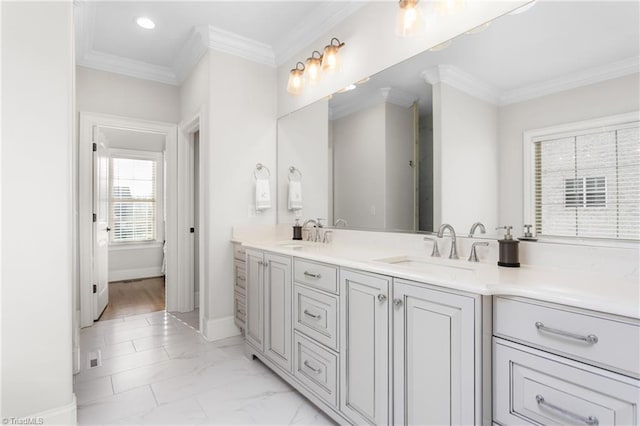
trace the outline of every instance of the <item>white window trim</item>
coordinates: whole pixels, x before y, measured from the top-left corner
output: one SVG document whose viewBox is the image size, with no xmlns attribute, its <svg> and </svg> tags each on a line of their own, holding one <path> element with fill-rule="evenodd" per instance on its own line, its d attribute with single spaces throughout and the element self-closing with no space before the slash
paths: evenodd
<svg viewBox="0 0 640 426">
<path fill-rule="evenodd" d="M 574 136 L 581 133 L 590 133 L 596 129 L 602 129 L 613 126 L 617 126 L 640 121 L 640 110 L 626 113 L 548 127 L 524 131 L 523 136 L 523 202 L 524 224 L 531 224 L 535 223 L 535 178 L 534 174 L 535 166 L 535 142 L 551 135 L 560 137 L 564 134 Z M 540 236 L 539 241 L 577 245 L 622 247 L 639 246 L 638 242 L 625 240 L 570 237 L 556 237 Z"/>
<path fill-rule="evenodd" d="M 111 169 L 112 157 L 130 159 L 151 160 L 156 162 L 156 239 L 148 241 L 140 241 L 114 242 L 109 239 L 109 245 L 111 249 L 139 248 L 153 246 L 162 246 L 164 239 L 164 190 L 163 186 L 164 180 L 164 157 L 162 152 L 122 149 L 113 148 L 109 150 L 109 164 Z M 112 178 L 110 170 L 109 185 L 109 226 L 113 229 L 111 210 Z"/>
</svg>

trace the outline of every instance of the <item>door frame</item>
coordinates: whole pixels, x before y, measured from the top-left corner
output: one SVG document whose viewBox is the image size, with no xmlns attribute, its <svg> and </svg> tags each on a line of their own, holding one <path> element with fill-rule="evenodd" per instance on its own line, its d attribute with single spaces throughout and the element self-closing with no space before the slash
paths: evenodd
<svg viewBox="0 0 640 426">
<path fill-rule="evenodd" d="M 165 276 L 166 284 L 166 307 L 177 305 L 177 297 L 174 290 L 178 281 L 177 265 L 178 261 L 177 236 L 177 126 L 172 123 L 134 119 L 127 117 L 91 112 L 79 112 L 78 153 L 78 260 L 80 309 L 80 328 L 93 325 L 94 310 L 92 286 L 93 274 L 93 252 L 92 248 L 93 232 L 92 216 L 93 212 L 93 154 L 92 147 L 94 126 L 100 126 L 160 133 L 165 135 L 165 213 L 165 231 L 167 272 Z"/>
<path fill-rule="evenodd" d="M 176 286 L 176 297 L 177 303 L 175 311 L 184 312 L 192 311 L 195 307 L 194 294 L 194 283 L 192 272 L 189 268 L 192 263 L 189 257 L 192 253 L 189 247 L 193 243 L 191 234 L 188 230 L 192 223 L 193 205 L 194 201 L 191 196 L 191 168 L 192 156 L 191 145 L 193 141 L 193 133 L 199 131 L 198 186 L 198 223 L 194 224 L 198 233 L 198 254 L 199 310 L 199 331 L 203 332 L 204 321 L 207 307 L 205 302 L 207 291 L 206 280 L 208 268 L 205 262 L 209 228 L 205 219 L 208 208 L 208 198 L 204 183 L 207 182 L 208 172 L 205 165 L 208 154 L 207 132 L 205 116 L 206 106 L 202 105 L 195 114 L 181 122 L 178 126 L 177 158 L 178 168 L 177 182 L 178 190 L 177 232 L 178 240 L 178 282 Z"/>
</svg>

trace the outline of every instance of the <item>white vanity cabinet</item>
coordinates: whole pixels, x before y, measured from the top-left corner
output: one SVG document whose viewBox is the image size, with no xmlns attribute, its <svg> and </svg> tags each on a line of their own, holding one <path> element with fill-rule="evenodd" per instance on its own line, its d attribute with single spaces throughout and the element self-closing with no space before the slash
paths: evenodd
<svg viewBox="0 0 640 426">
<path fill-rule="evenodd" d="M 244 248 L 238 243 L 233 243 L 233 253 L 234 259 L 233 263 L 234 271 L 234 318 L 236 325 L 240 328 L 243 335 L 246 327 L 246 264 L 245 257 L 246 253 Z"/>
<path fill-rule="evenodd" d="M 424 284 L 395 279 L 393 286 L 393 371 L 394 375 L 393 394 L 394 405 L 393 424 L 424 425 L 468 425 L 477 423 L 476 410 L 477 383 L 476 374 L 476 334 L 475 305 L 481 298 L 426 288 Z"/>
<path fill-rule="evenodd" d="M 521 298 L 499 296 L 494 298 L 494 350 L 493 366 L 494 384 L 493 401 L 494 422 L 504 425 L 526 424 L 638 425 L 640 397 L 640 321 L 627 318 Z"/>
<path fill-rule="evenodd" d="M 246 340 L 256 349 L 265 355 L 268 359 L 288 372 L 292 371 L 292 332 L 291 309 L 292 286 L 291 257 L 249 249 L 246 252 L 247 263 L 246 273 L 247 308 L 246 318 Z"/>
<path fill-rule="evenodd" d="M 340 367 L 340 410 L 355 424 L 389 424 L 390 381 L 391 373 L 390 362 L 389 294 L 392 279 L 388 277 L 344 269 L 340 270 L 340 316 L 341 320 Z"/>
</svg>

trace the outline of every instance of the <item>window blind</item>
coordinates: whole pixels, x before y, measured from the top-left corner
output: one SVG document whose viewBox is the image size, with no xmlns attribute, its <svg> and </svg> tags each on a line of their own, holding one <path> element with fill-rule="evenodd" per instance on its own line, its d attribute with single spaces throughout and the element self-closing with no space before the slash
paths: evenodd
<svg viewBox="0 0 640 426">
<path fill-rule="evenodd" d="M 156 161 L 151 160 L 111 157 L 111 222 L 112 226 L 111 242 L 134 242 L 151 241 L 156 239 L 156 190 L 157 186 L 156 177 Z"/>
<path fill-rule="evenodd" d="M 535 177 L 535 226 L 537 235 L 634 240 L 640 240 L 640 129 L 638 121 L 621 125 L 595 129 L 586 129 L 569 134 L 555 135 L 534 139 Z"/>
</svg>

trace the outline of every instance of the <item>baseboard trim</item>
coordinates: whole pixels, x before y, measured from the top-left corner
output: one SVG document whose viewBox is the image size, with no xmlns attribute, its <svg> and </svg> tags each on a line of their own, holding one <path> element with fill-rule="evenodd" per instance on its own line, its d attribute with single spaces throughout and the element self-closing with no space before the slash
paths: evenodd
<svg viewBox="0 0 640 426">
<path fill-rule="evenodd" d="M 212 319 L 204 319 L 202 333 L 204 338 L 209 341 L 214 341 L 236 336 L 241 334 L 240 330 L 236 325 L 234 316 L 228 316 L 228 317 Z"/>
<path fill-rule="evenodd" d="M 34 421 L 30 424 L 57 425 L 77 425 L 77 403 L 75 394 L 72 394 L 72 401 L 68 404 L 23 417 L 19 420 Z M 15 424 L 29 424 L 27 423 L 20 423 L 17 417 Z M 39 423 L 41 418 L 43 423 Z"/>
<path fill-rule="evenodd" d="M 154 277 L 163 276 L 160 265 L 158 267 L 130 269 L 109 271 L 109 277 L 108 275 L 109 282 Z"/>
</svg>

